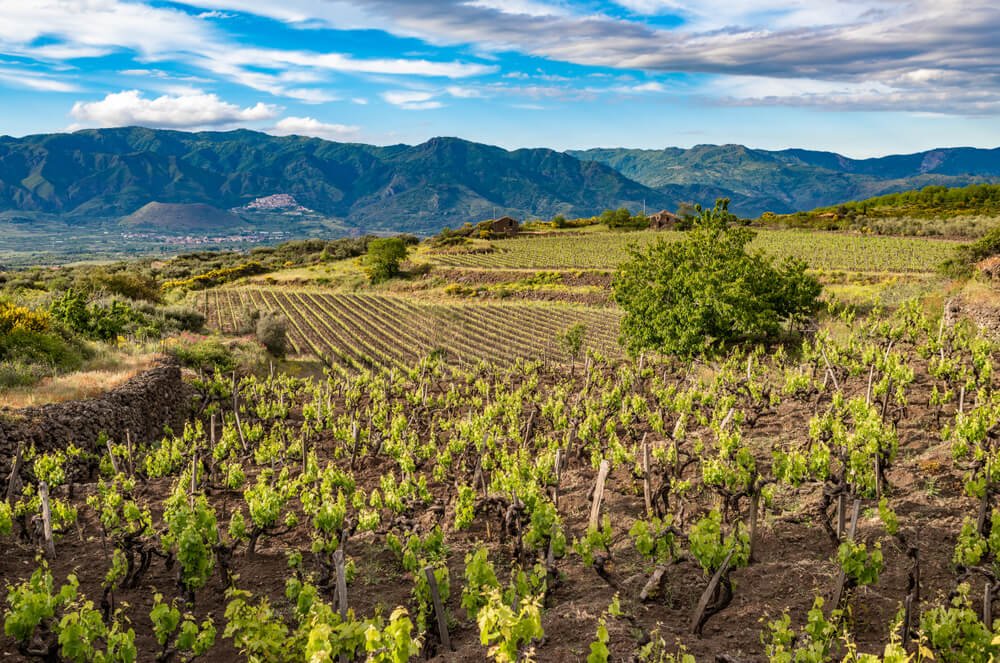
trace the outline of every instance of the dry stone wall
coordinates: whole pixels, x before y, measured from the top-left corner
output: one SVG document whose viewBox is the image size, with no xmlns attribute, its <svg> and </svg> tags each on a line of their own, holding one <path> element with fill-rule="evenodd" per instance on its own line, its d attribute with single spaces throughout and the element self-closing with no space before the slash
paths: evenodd
<svg viewBox="0 0 1000 663">
<path fill-rule="evenodd" d="M 190 413 L 194 395 L 193 389 L 182 380 L 180 367 L 176 363 L 167 362 L 140 374 L 119 386 L 95 398 L 14 410 L 0 409 L 0 477 L 6 476 L 18 444 L 34 445 L 39 452 L 64 447 L 71 443 L 92 451 L 101 432 L 105 432 L 114 441 L 124 441 L 127 430 L 135 441 L 152 441 L 161 437 L 166 425 L 179 432 Z"/>
</svg>

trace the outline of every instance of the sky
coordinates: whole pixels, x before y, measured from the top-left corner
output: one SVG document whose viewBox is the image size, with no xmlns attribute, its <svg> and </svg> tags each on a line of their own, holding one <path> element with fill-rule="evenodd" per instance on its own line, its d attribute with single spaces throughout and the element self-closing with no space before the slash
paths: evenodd
<svg viewBox="0 0 1000 663">
<path fill-rule="evenodd" d="M 349 142 L 417 144 L 435 136 L 455 136 L 509 148 L 665 147 L 736 143 L 767 149 L 802 147 L 864 157 L 950 146 L 1000 146 L 1000 4 L 992 0 L 190 0 L 174 2 L 126 0 L 0 0 L 0 133 L 14 136 L 97 127 L 137 125 L 185 130 L 255 129 L 277 135 L 299 134 Z"/>
</svg>

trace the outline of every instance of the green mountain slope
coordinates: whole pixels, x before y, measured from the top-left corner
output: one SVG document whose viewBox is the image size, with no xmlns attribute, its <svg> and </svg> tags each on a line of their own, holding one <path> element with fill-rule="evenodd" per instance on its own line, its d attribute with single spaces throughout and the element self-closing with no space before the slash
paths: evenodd
<svg viewBox="0 0 1000 663">
<path fill-rule="evenodd" d="M 763 212 L 790 213 L 888 193 L 921 188 L 928 185 L 961 186 L 974 183 L 1000 180 L 1000 149 L 948 148 L 914 154 L 855 160 L 834 153 L 803 150 L 772 151 L 751 149 L 740 145 L 700 145 L 689 149 L 669 148 L 660 150 L 596 149 L 568 152 L 576 157 L 609 165 L 628 177 L 675 197 L 705 201 L 698 193 L 713 188 L 733 199 L 733 210 L 745 216 L 757 216 Z"/>
<path fill-rule="evenodd" d="M 300 137 L 277 137 L 249 131 L 191 133 L 131 128 L 0 139 L 0 210 L 59 215 L 79 224 L 127 216 L 150 202 L 181 204 L 201 203 L 219 208 L 238 208 L 259 197 L 290 193 L 300 205 L 359 229 L 429 232 L 502 213 L 516 217 L 589 216 L 611 207 L 670 206 L 677 202 L 667 195 L 631 181 L 612 168 L 547 149 L 510 151 L 452 138 L 436 138 L 421 145 L 379 147 Z"/>
</svg>

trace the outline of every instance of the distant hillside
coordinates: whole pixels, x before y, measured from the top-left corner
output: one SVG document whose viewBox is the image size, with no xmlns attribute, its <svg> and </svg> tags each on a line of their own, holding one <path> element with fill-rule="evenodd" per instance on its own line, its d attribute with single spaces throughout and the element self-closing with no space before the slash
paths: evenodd
<svg viewBox="0 0 1000 663">
<path fill-rule="evenodd" d="M 857 160 L 833 153 L 795 149 L 779 151 L 757 150 L 738 145 L 701 145 L 690 149 L 670 148 L 660 150 L 596 149 L 568 152 L 580 159 L 597 161 L 609 165 L 628 177 L 673 197 L 699 202 L 706 202 L 705 193 L 713 191 L 731 198 L 733 210 L 742 215 L 755 217 L 767 211 L 782 214 L 817 208 L 888 193 L 922 188 L 929 185 L 958 186 L 1000 180 L 1000 149 L 948 148 L 914 154 Z"/>
<path fill-rule="evenodd" d="M 863 216 L 870 219 L 907 217 L 925 219 L 944 219 L 966 216 L 1000 216 L 1000 184 L 978 184 L 964 187 L 949 188 L 942 186 L 929 186 L 922 189 L 889 194 L 858 201 L 852 201 L 799 213 L 795 216 L 823 218 Z"/>
<path fill-rule="evenodd" d="M 220 208 L 240 208 L 258 199 L 286 195 L 304 207 L 360 230 L 431 232 L 504 213 L 517 217 L 590 216 L 610 207 L 673 206 L 675 199 L 630 180 L 607 166 L 546 149 L 506 150 L 453 138 L 435 138 L 421 145 L 380 147 L 332 142 L 306 137 L 277 137 L 250 131 L 191 133 L 134 128 L 122 128 L 0 139 L 0 212 L 11 210 L 28 213 L 58 215 L 77 223 L 121 218 L 154 201 L 171 204 L 199 203 Z"/>
<path fill-rule="evenodd" d="M 249 224 L 243 219 L 234 213 L 201 203 L 184 204 L 151 202 L 145 205 L 135 212 L 121 219 L 120 224 L 126 228 L 167 233 L 210 233 L 247 228 Z"/>
</svg>

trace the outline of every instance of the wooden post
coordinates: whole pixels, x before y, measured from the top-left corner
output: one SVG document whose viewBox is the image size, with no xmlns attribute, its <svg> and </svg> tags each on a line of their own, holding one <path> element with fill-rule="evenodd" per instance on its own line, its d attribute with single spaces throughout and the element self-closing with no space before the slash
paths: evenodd
<svg viewBox="0 0 1000 663">
<path fill-rule="evenodd" d="M 749 553 L 748 562 L 753 562 L 756 541 L 758 513 L 759 509 L 759 491 L 755 491 L 750 500 L 749 527 Z"/>
<path fill-rule="evenodd" d="M 985 584 L 983 604 L 983 622 L 988 628 L 992 630 L 992 609 L 993 587 L 988 578 Z"/>
<path fill-rule="evenodd" d="M 241 444 L 245 453 L 249 451 L 246 442 L 242 429 L 239 413 L 238 394 L 236 376 L 236 374 L 234 370 L 232 379 L 233 395 L 233 406 L 236 424 Z"/>
<path fill-rule="evenodd" d="M 904 601 L 904 615 L 901 627 L 902 629 L 901 640 L 903 649 L 907 650 L 910 643 L 910 627 L 913 598 L 913 594 L 908 594 Z"/>
<path fill-rule="evenodd" d="M 452 647 L 448 630 L 446 617 L 440 595 L 433 567 L 427 566 L 424 571 L 431 593 L 440 639 L 443 647 L 449 651 L 454 651 Z"/>
<path fill-rule="evenodd" d="M 120 469 L 114 455 L 113 448 L 110 439 L 106 439 L 106 447 L 108 451 L 113 470 L 116 476 L 120 473 Z"/>
<path fill-rule="evenodd" d="M 831 613 L 839 608 L 844 592 L 846 581 L 846 575 L 842 568 L 838 576 L 838 585 L 834 596 L 834 600 L 831 604 Z M 860 512 L 861 500 L 857 498 L 854 502 L 850 527 L 847 534 L 847 541 L 853 541 L 856 535 L 857 523 Z"/>
<path fill-rule="evenodd" d="M 346 620 L 348 612 L 348 608 L 347 587 L 345 565 L 345 557 L 343 547 L 334 552 L 333 558 L 336 570 L 336 574 L 338 609 L 341 619 Z M 348 659 L 346 654 L 341 654 L 339 659 L 342 663 L 346 663 Z"/>
<path fill-rule="evenodd" d="M 649 446 L 646 440 L 648 434 L 644 433 L 641 444 L 642 452 L 643 476 L 643 483 L 644 501 L 647 517 L 652 516 L 652 502 L 650 472 L 650 453 Z"/>
<path fill-rule="evenodd" d="M 43 525 L 43 532 L 46 554 L 51 559 L 55 557 L 55 551 L 52 527 L 49 491 L 46 481 L 40 481 L 38 485 L 38 489 L 41 502 Z"/>
<path fill-rule="evenodd" d="M 198 459 L 197 454 L 194 454 L 192 458 L 190 489 L 190 501 L 193 508 L 195 496 L 197 488 L 197 467 Z"/>
<path fill-rule="evenodd" d="M 23 443 L 19 443 L 11 465 L 11 471 L 7 480 L 6 493 L 5 497 L 7 502 L 12 506 L 22 491 L 23 487 L 23 483 L 20 478 L 20 472 L 23 465 Z"/>
<path fill-rule="evenodd" d="M 732 557 L 735 551 L 735 546 L 729 552 L 717 571 L 712 577 L 708 585 L 702 594 L 692 618 L 691 629 L 692 633 L 699 634 L 702 624 L 704 613 L 724 574 L 728 569 Z"/>
<path fill-rule="evenodd" d="M 216 417 L 214 411 L 210 416 L 210 442 L 213 448 L 214 448 L 216 441 Z"/>
<path fill-rule="evenodd" d="M 607 477 L 610 470 L 610 464 L 608 460 L 603 460 L 600 465 L 593 496 L 592 506 L 588 523 L 589 528 L 597 528 L 599 524 L 600 511 Z"/>
<path fill-rule="evenodd" d="M 842 492 L 838 495 L 837 510 L 838 514 L 837 529 L 837 535 L 839 539 L 844 536 L 846 529 L 846 495 Z"/>
<path fill-rule="evenodd" d="M 126 429 L 126 446 L 128 461 L 129 473 L 130 477 L 134 477 L 135 470 L 132 441 L 129 429 Z"/>
<path fill-rule="evenodd" d="M 554 505 L 558 510 L 559 495 L 561 476 L 562 454 L 562 450 L 557 448 L 555 456 L 554 464 L 555 484 L 553 492 L 553 501 Z"/>
</svg>

